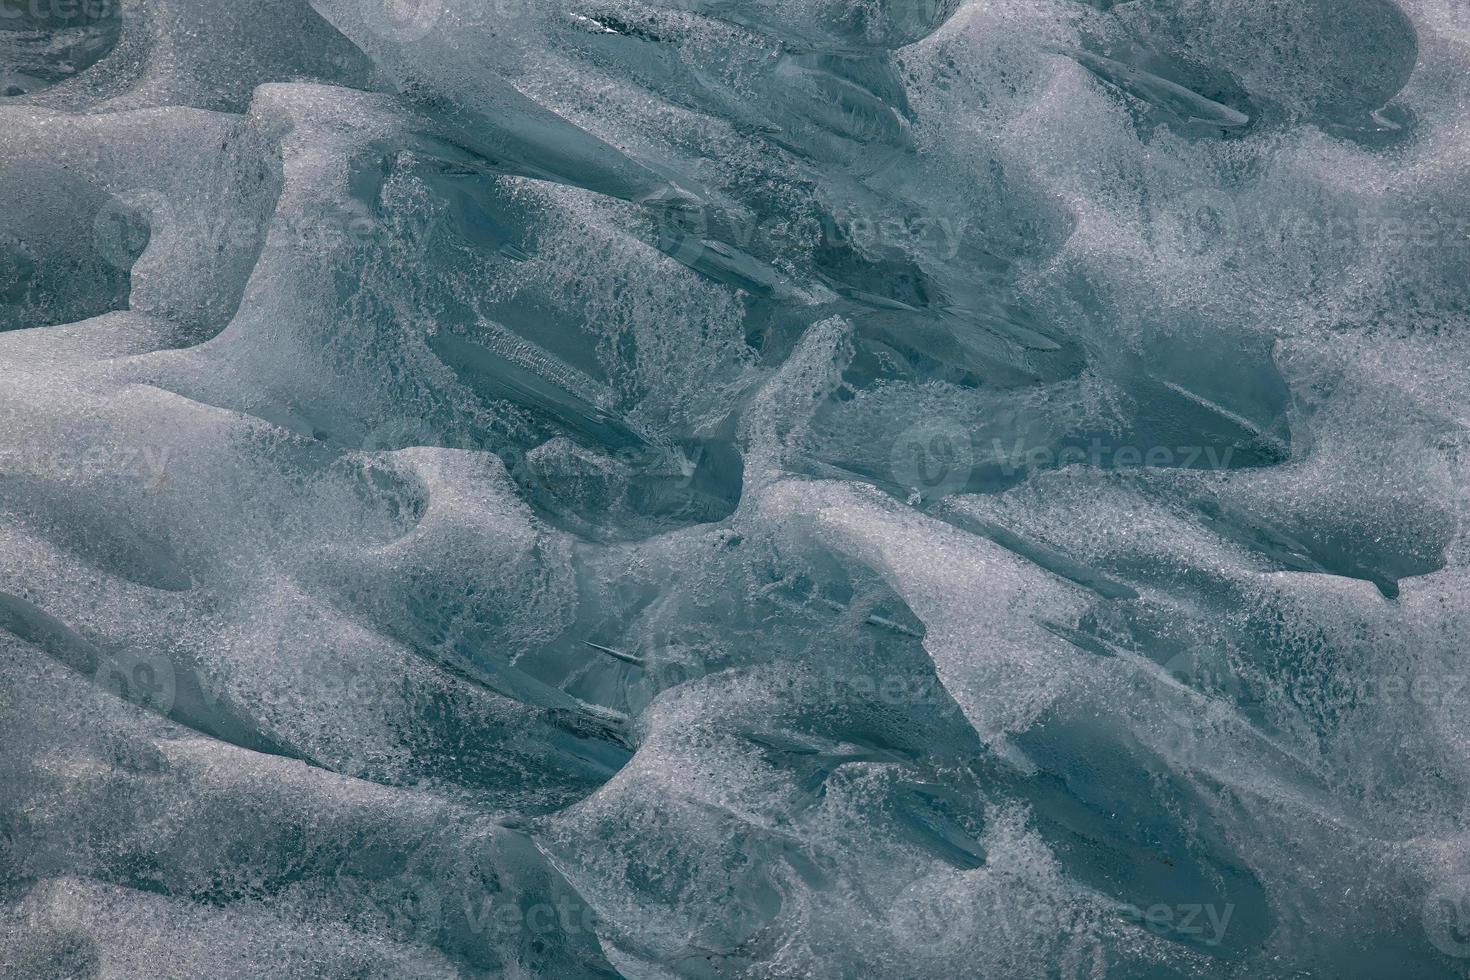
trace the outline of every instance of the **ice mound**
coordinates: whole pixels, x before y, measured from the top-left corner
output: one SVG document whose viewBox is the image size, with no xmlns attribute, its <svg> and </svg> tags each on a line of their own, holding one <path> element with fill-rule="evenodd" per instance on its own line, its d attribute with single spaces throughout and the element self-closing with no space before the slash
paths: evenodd
<svg viewBox="0 0 1470 980">
<path fill-rule="evenodd" d="M 0 939 L 5 977 L 1452 977 L 1470 964 L 1470 721 L 1470 292 L 1466 292 L 1470 16 L 1449 0 L 259 0 L 0 0 Z"/>
</svg>

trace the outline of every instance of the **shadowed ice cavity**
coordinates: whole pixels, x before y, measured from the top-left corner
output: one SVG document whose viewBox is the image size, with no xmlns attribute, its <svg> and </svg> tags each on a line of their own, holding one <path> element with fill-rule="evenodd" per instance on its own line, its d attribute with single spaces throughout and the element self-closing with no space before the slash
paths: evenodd
<svg viewBox="0 0 1470 980">
<path fill-rule="evenodd" d="M 1200 0 L 1141 0 L 1135 3 L 1098 5 L 1109 13 L 1091 22 L 1090 51 L 1073 53 L 1079 64 L 1142 103 L 1160 120 L 1190 135 L 1227 136 L 1261 125 L 1308 121 L 1335 135 L 1373 145 L 1403 138 L 1413 120 L 1406 109 L 1390 104 L 1414 71 L 1418 50 L 1416 33 L 1410 20 L 1393 0 L 1312 0 L 1308 2 L 1204 2 Z"/>
<path fill-rule="evenodd" d="M 754 673 L 739 681 L 768 696 L 762 730 L 744 731 L 753 719 L 724 721 L 753 745 L 791 801 L 794 834 L 803 839 L 802 828 L 849 791 L 855 774 L 870 767 L 896 776 L 878 781 L 865 801 L 865 829 L 894 848 L 910 847 L 930 860 L 964 870 L 985 866 L 985 812 L 974 797 L 1027 802 L 1040 835 L 1057 851 L 1068 874 L 1116 903 L 1119 910 L 1155 902 L 1242 909 L 1226 944 L 1189 927 L 1170 938 L 1215 955 L 1237 956 L 1262 941 L 1268 928 L 1260 885 L 1232 854 L 1230 844 L 1198 821 L 1203 804 L 1185 784 L 1171 784 L 1169 763 L 1137 745 L 1111 748 L 1102 774 L 1095 758 L 1079 759 L 1065 746 L 1080 737 L 1095 746 L 1105 726 L 1060 736 L 1058 732 L 1079 723 L 1055 718 L 1042 720 L 1015 743 L 1038 769 L 1018 774 L 1004 759 L 977 752 L 968 729 L 943 725 L 959 717 L 947 695 L 918 674 L 908 679 L 898 661 L 890 661 L 882 690 L 868 684 L 859 661 L 840 673 L 817 673 L 786 680 L 792 694 L 821 688 L 827 695 L 820 710 L 809 704 L 786 705 L 782 679 L 770 677 L 766 688 Z M 854 870 L 839 870 L 841 841 L 806 839 L 806 856 L 789 864 L 827 869 L 808 885 L 820 889 L 826 878 L 851 876 Z M 943 767 L 950 752 L 966 762 L 972 782 L 956 785 L 927 767 Z M 896 691 L 924 709 L 907 718 L 893 713 L 892 699 Z M 667 750 L 660 735 L 646 749 L 656 754 Z M 1197 816 L 1179 821 L 1160 815 L 1184 811 Z M 1157 806 L 1160 793 L 1173 796 L 1173 805 Z M 779 904 L 760 915 L 769 922 Z"/>
<path fill-rule="evenodd" d="M 37 85 L 26 78 L 14 87 L 26 90 L 19 103 L 76 110 L 185 106 L 242 112 L 257 85 L 273 81 L 314 80 L 368 88 L 372 74 L 371 62 L 301 0 L 269 0 L 248 4 L 202 0 L 80 0 L 74 3 L 7 0 L 5 11 L 19 17 L 0 19 L 0 45 L 14 51 L 21 73 L 39 59 Z M 14 99 L 23 93 L 3 92 Z"/>
<path fill-rule="evenodd" d="M 15 139 L 0 147 L 0 169 L 14 198 L 3 219 L 4 300 L 0 300 L 0 328 L 73 322 L 122 308 L 147 317 L 174 343 L 189 343 L 217 333 L 233 316 L 261 244 L 264 227 L 279 188 L 279 163 L 263 152 L 259 131 L 239 117 L 183 109 L 68 115 L 26 106 L 0 108 Z M 79 141 L 90 148 L 83 161 L 71 148 Z"/>
<path fill-rule="evenodd" d="M 0 213 L 0 331 L 72 322 L 128 307 L 131 266 L 147 243 L 147 227 L 136 215 L 115 208 L 109 195 L 58 167 L 15 162 L 6 167 L 0 178 L 9 205 Z M 111 238 L 101 240 L 95 229 L 98 217 L 116 209 Z"/>
<path fill-rule="evenodd" d="M 1055 370 L 1041 385 L 999 376 L 975 355 L 976 337 L 956 331 L 946 337 L 948 371 L 927 372 L 909 337 L 895 333 L 883 348 L 856 341 L 839 383 L 821 403 L 798 443 L 803 468 L 815 474 L 858 474 L 901 497 L 917 496 L 930 503 L 952 493 L 1000 491 L 1048 470 L 1080 465 L 1100 471 L 1170 468 L 1218 473 L 1277 465 L 1291 456 L 1288 392 L 1266 341 L 1194 323 L 1187 333 L 1182 324 L 1144 340 L 1135 354 L 1084 342 L 1077 351 L 1040 352 L 1029 364 Z M 968 350 L 971 375 L 957 376 Z M 1084 351 L 1089 363 L 1087 376 L 1080 376 Z"/>
<path fill-rule="evenodd" d="M 1021 782 L 1017 792 L 1030 802 L 1038 832 L 1061 858 L 1070 877 L 1129 907 L 1146 907 L 1153 904 L 1231 910 L 1232 920 L 1221 936 L 1195 929 L 1193 923 L 1164 932 L 1168 938 L 1215 956 L 1237 958 L 1265 941 L 1273 925 L 1265 890 L 1234 844 L 1211 817 L 1209 801 L 1199 787 L 1173 773 L 1172 760 L 1157 756 L 1125 735 L 1117 719 L 1088 718 L 1074 704 L 1040 720 L 1014 742 L 1038 769 Z M 1081 743 L 1090 746 L 1084 758 L 1074 748 Z"/>
<path fill-rule="evenodd" d="M 830 944 L 822 962 L 881 963 L 883 955 L 855 936 L 906 905 L 899 893 L 929 881 L 1001 874 L 1014 857 L 995 836 L 1006 807 L 1022 805 L 1063 872 L 1084 891 L 1039 895 L 1033 901 L 1055 921 L 1095 915 L 1106 930 L 1124 927 L 1140 904 L 1168 903 L 1242 916 L 1223 936 L 1186 926 L 1163 937 L 1208 957 L 1237 958 L 1261 943 L 1271 927 L 1260 885 L 1207 815 L 1204 797 L 1171 774 L 1180 759 L 1162 756 L 1113 730 L 1138 723 L 1126 714 L 1144 707 L 1153 687 L 1066 698 L 1007 747 L 981 744 L 944 685 L 938 683 L 901 598 L 871 577 L 851 578 L 852 565 L 816 544 L 689 532 L 622 555 L 608 555 L 587 568 L 583 606 L 608 618 L 585 623 L 600 658 L 574 688 L 599 700 L 642 711 L 640 753 L 597 795 L 551 820 L 550 842 L 579 891 L 602 898 L 611 940 L 634 957 L 677 963 L 684 975 L 715 976 L 763 962 L 796 930 L 812 930 Z M 669 932 L 646 921 L 637 908 L 668 907 L 676 925 Z M 1122 738 L 1097 758 L 1075 746 Z M 944 962 L 960 950 L 943 944 L 923 954 Z M 975 900 L 959 917 L 986 916 L 987 905 Z M 636 829 L 648 823 L 678 831 L 650 836 Z M 1128 943 L 1120 939 L 1107 955 L 1130 958 Z M 775 805 L 783 816 L 773 824 L 757 816 Z M 569 670 L 579 655 L 570 646 L 560 653 Z M 664 694 L 644 709 L 648 687 Z M 1176 806 L 1156 806 L 1161 792 Z"/>
<path fill-rule="evenodd" d="M 351 2 L 322 3 L 323 12 L 393 72 L 397 86 L 485 166 L 557 181 L 641 204 L 652 229 L 648 241 L 696 272 L 743 291 L 772 323 L 770 333 L 778 352 L 800 326 L 784 308 L 823 305 L 858 317 L 859 326 L 898 314 L 922 330 L 986 332 L 997 363 L 984 372 L 1008 380 L 1036 376 L 1029 351 L 1056 351 L 1068 347 L 1014 297 L 1004 275 L 1019 256 L 1043 252 L 1065 234 L 1063 216 L 1022 217 L 1022 203 L 1033 203 L 1024 186 L 995 167 L 990 177 L 1008 202 L 999 222 L 959 213 L 953 222 L 934 223 L 935 201 L 971 198 L 960 186 L 928 188 L 917 198 L 906 169 L 914 154 L 902 85 L 883 46 L 790 51 L 769 58 L 770 42 L 785 45 L 779 25 L 753 24 L 750 31 L 649 9 L 635 22 L 614 15 L 558 17 L 537 9 L 532 18 L 545 36 L 497 18 L 497 11 L 457 5 L 410 37 L 384 37 Z M 740 130 L 788 160 L 772 182 L 765 174 L 747 184 L 737 176 L 716 189 L 693 177 L 677 133 L 662 133 L 636 156 L 612 147 L 569 120 L 528 101 L 515 87 L 545 80 L 535 53 L 540 45 L 548 58 L 573 60 L 630 76 L 670 101 L 703 113 L 736 117 Z M 853 217 L 909 216 L 897 241 L 863 242 L 850 229 Z M 758 216 L 795 208 L 801 227 L 778 229 Z M 924 4 L 936 28 L 950 12 Z"/>
<path fill-rule="evenodd" d="M 157 914 L 144 932 L 171 938 L 148 969 L 191 957 L 190 921 L 174 917 L 188 909 L 213 910 L 239 929 L 268 908 L 280 943 L 325 926 L 323 941 L 349 952 L 353 933 L 376 935 L 381 955 L 428 958 L 410 976 L 490 975 L 516 970 L 547 976 L 615 977 L 600 952 L 585 904 L 527 837 L 475 812 L 424 795 L 395 791 L 188 734 L 61 673 L 46 670 L 34 646 L 6 639 L 5 684 L 19 703 L 0 723 L 9 746 L 3 770 L 8 793 L 0 808 L 7 885 L 76 878 L 131 893 L 121 904 L 147 902 Z M 15 765 L 43 748 L 58 766 Z M 109 963 L 136 950 L 138 935 L 108 954 Z M 118 910 L 88 920 L 86 931 L 94 936 Z M 74 899 L 83 901 L 95 885 L 75 888 Z M 63 716 L 54 707 L 64 701 L 73 709 Z"/>
<path fill-rule="evenodd" d="M 48 567 L 67 565 L 92 584 L 80 592 L 102 603 L 88 609 L 53 596 L 6 594 L 2 627 L 113 695 L 203 735 L 257 752 L 307 761 L 318 768 L 391 785 L 434 784 L 447 795 L 528 813 L 561 805 L 595 788 L 625 761 L 629 751 L 617 720 L 526 674 L 512 663 L 562 616 L 556 564 L 566 545 L 536 528 L 524 507 L 503 508 L 514 492 L 503 472 L 474 466 L 461 454 L 358 466 L 316 446 L 291 441 L 251 458 L 261 467 L 249 475 L 220 456 L 235 439 L 217 432 L 169 460 L 165 477 L 132 501 L 125 524 L 101 525 L 87 496 L 129 494 L 130 480 L 84 471 L 77 489 L 37 477 L 0 480 L 25 496 L 7 501 L 8 545 Z M 285 570 L 271 557 L 282 526 L 304 521 L 319 533 L 297 566 Z M 189 426 L 167 415 L 192 403 L 166 398 L 155 420 L 185 439 Z M 449 571 L 453 553 L 483 573 L 470 582 Z M 230 520 L 203 517 L 229 500 Z M 215 482 L 221 473 L 233 473 L 226 498 Z M 126 614 L 136 606 L 154 610 L 136 619 Z M 292 581 L 313 582 L 310 598 Z M 331 524 L 343 534 L 319 536 Z"/>
<path fill-rule="evenodd" d="M 90 68 L 115 48 L 122 33 L 122 23 L 117 5 L 111 2 L 79 3 L 69 5 L 34 3 L 27 0 L 7 0 L 0 8 L 0 78 L 0 98 L 9 99 L 41 91 Z"/>
<path fill-rule="evenodd" d="M 705 46 L 713 39 L 728 56 L 716 69 L 679 54 L 692 40 L 689 24 L 652 13 L 634 23 L 607 16 L 569 43 L 582 59 L 632 75 L 673 102 L 704 112 L 741 117 L 750 138 L 789 154 L 795 169 L 815 182 L 819 192 L 807 198 L 819 240 L 803 252 L 781 248 L 726 206 L 713 206 L 660 225 L 659 246 L 692 268 L 775 306 L 760 342 L 767 356 L 780 355 L 805 323 L 783 317 L 792 295 L 756 272 L 762 267 L 810 269 L 817 285 L 840 297 L 830 305 L 853 320 L 855 354 L 839 399 L 897 393 L 912 383 L 968 389 L 1014 389 L 1076 378 L 1088 364 L 1140 403 L 1117 419 L 1074 419 L 1047 433 L 979 427 L 1000 408 L 995 399 L 954 397 L 952 412 L 980 437 L 974 456 L 994 459 L 993 440 L 1007 446 L 1006 458 L 976 465 L 973 489 L 1006 485 L 1024 476 L 1032 449 L 1059 455 L 1087 446 L 1105 431 L 1133 443 L 1199 446 L 1199 468 L 1268 465 L 1285 457 L 1283 388 L 1262 342 L 1240 338 L 1223 340 L 1224 370 L 1190 376 L 1187 366 L 1207 363 L 1189 352 L 1212 335 L 1214 324 L 1162 332 L 1135 364 L 1112 357 L 1098 324 L 1045 316 L 1007 282 L 1018 264 L 1047 255 L 1062 244 L 1071 228 L 1061 210 L 994 163 L 986 175 L 987 200 L 1003 202 L 994 214 L 955 210 L 969 195 L 941 173 L 920 189 L 905 174 L 914 155 L 907 124 L 911 112 L 887 52 L 829 52 L 762 58 L 752 36 L 714 27 L 699 36 Z M 933 215 L 936 211 L 956 217 L 941 229 L 927 218 L 906 225 L 921 228 L 908 243 L 858 241 L 844 218 L 850 214 Z M 737 181 L 721 188 L 754 214 L 782 205 L 768 179 L 745 190 Z M 864 421 L 889 437 L 853 449 L 879 452 L 919 419 L 884 409 Z M 829 454 L 824 461 L 882 480 L 892 461 L 881 456 L 866 464 Z M 778 28 L 746 18 L 739 23 L 781 37 Z M 831 180 L 831 163 L 858 179 Z M 1164 368 L 1143 369 L 1143 359 L 1163 361 Z M 872 126 L 879 119 L 897 122 L 896 129 Z M 1021 438 L 1020 462 L 1011 459 Z M 1251 378 L 1243 387 L 1224 382 Z"/>
<path fill-rule="evenodd" d="M 733 119 L 736 130 L 779 163 L 751 181 L 737 172 L 699 206 L 655 214 L 658 246 L 696 270 L 769 301 L 824 302 L 856 319 L 862 334 L 896 320 L 923 345 L 923 334 L 987 332 L 999 362 L 992 371 L 1008 379 L 1028 374 L 1027 350 L 1057 350 L 1060 342 L 1017 299 L 1005 276 L 1017 259 L 1044 253 L 1066 235 L 1066 218 L 997 164 L 983 178 L 995 194 L 980 194 L 944 173 L 922 188 L 909 178 L 916 157 L 911 110 L 893 56 L 879 44 L 865 49 L 795 41 L 779 17 L 763 20 L 747 8 L 740 31 L 718 23 L 698 23 L 652 9 L 636 22 L 604 18 L 598 31 L 564 31 L 566 48 L 579 62 L 632 77 L 668 101 L 702 114 Z M 765 216 L 794 210 L 799 221 L 795 229 L 773 229 Z M 990 213 L 970 213 L 965 203 L 980 197 L 989 202 Z M 950 11 L 928 4 L 936 29 Z"/>
<path fill-rule="evenodd" d="M 600 840 L 598 849 L 574 848 L 566 855 L 574 882 L 585 891 L 625 896 L 630 884 L 640 892 L 638 904 L 661 904 L 677 893 L 686 924 L 675 937 L 644 931 L 635 916 L 619 916 L 612 929 L 627 948 L 700 974 L 695 957 L 714 958 L 732 968 L 761 961 L 814 896 L 846 892 L 829 880 L 862 881 L 864 867 L 838 858 L 848 841 L 831 838 L 828 807 L 838 807 L 867 768 L 915 767 L 908 780 L 886 781 L 862 794 L 866 848 L 908 848 L 951 867 L 974 870 L 985 865 L 984 818 L 977 809 L 931 785 L 923 772 L 947 751 L 972 754 L 974 732 L 959 721 L 952 699 L 911 659 L 920 653 L 904 602 L 881 584 L 849 578 L 851 563 L 785 534 L 777 548 L 764 535 L 690 531 L 599 560 L 586 568 L 581 606 L 611 618 L 587 621 L 587 646 L 606 656 L 580 678 L 577 689 L 612 704 L 622 677 L 632 695 L 646 683 L 683 685 L 645 712 L 640 753 L 603 792 L 557 821 L 568 831 Z M 1187 904 L 1225 901 L 1212 884 L 1223 867 L 1238 898 L 1258 903 L 1259 889 L 1217 841 L 1206 842 L 1172 818 L 1140 828 L 1084 785 L 1039 794 L 1029 778 L 1009 783 L 1039 810 L 1036 823 L 1065 850 L 1061 863 L 1122 908 L 1155 894 Z M 728 738 L 732 726 L 758 751 L 763 769 L 749 775 L 749 751 L 685 777 L 681 754 L 698 746 L 702 758 Z M 1152 848 L 1167 871 L 1138 882 L 1098 876 L 1097 853 L 1128 853 L 1136 863 Z M 673 779 L 679 789 L 653 793 L 658 820 L 681 828 L 653 848 L 631 831 L 629 807 L 647 807 L 652 783 Z M 739 786 L 748 778 L 751 791 L 788 800 L 779 830 L 742 822 Z M 712 911 L 731 886 L 723 855 L 733 846 L 766 858 L 741 870 L 735 894 Z M 1062 779 L 1079 758 L 1051 753 L 1038 741 L 1040 762 Z M 1006 768 L 1018 763 L 1003 760 L 983 783 L 987 797 L 1006 797 Z M 827 522 L 854 508 L 837 498 L 829 518 L 816 488 L 802 496 Z M 799 649 L 805 668 L 783 681 L 778 666 Z M 1165 768 L 1141 751 L 1118 771 Z M 1262 938 L 1257 921 L 1241 934 L 1245 949 Z M 965 657 L 944 668 L 964 687 Z M 558 653 L 570 670 L 580 652 L 569 646 Z M 748 703 L 752 720 L 721 719 Z M 864 683 L 884 679 L 881 695 Z M 758 638 L 781 637 L 781 650 Z M 626 704 L 639 711 L 643 697 Z"/>
<path fill-rule="evenodd" d="M 191 351 L 141 360 L 127 368 L 129 375 L 216 406 L 237 408 L 346 449 L 390 450 L 425 445 L 496 451 L 530 487 L 538 478 L 520 460 L 546 441 L 564 436 L 630 471 L 620 495 L 628 528 L 567 516 L 569 525 L 591 534 L 650 533 L 658 528 L 720 518 L 730 511 L 739 486 L 739 464 L 725 434 L 696 431 L 680 413 L 696 415 L 699 399 L 716 400 L 719 387 L 698 390 L 699 370 L 734 376 L 710 351 L 704 361 L 678 363 L 679 350 L 653 333 L 604 346 L 587 342 L 607 325 L 595 292 L 584 301 L 512 283 L 544 211 L 516 187 L 415 150 L 445 152 L 433 135 L 383 134 L 409 120 L 378 98 L 361 95 L 359 128 L 332 126 L 331 142 L 313 142 L 317 115 L 338 100 L 323 90 L 261 90 L 256 138 L 267 142 L 294 125 L 288 146 L 312 148 L 287 165 L 275 216 L 242 238 L 233 222 L 161 221 L 168 234 L 151 237 L 141 264 L 163 259 L 171 235 L 218 243 L 221 249 L 254 248 L 260 256 L 230 327 Z M 466 288 L 487 276 L 505 278 L 507 294 L 499 298 Z M 683 388 L 671 387 L 669 370 L 690 372 Z M 422 303 L 438 309 L 432 328 L 416 309 Z M 173 312 L 180 320 L 195 320 L 201 313 L 186 307 Z M 551 512 L 562 506 L 543 493 L 536 499 Z M 436 273 L 425 276 L 421 257 L 432 257 Z M 547 448 L 538 458 L 556 467 Z M 605 379 L 622 378 L 616 391 Z"/>
</svg>

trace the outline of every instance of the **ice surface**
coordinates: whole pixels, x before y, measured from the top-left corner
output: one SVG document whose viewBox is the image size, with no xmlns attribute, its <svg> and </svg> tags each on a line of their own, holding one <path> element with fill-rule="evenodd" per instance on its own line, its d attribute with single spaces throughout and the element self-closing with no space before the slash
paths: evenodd
<svg viewBox="0 0 1470 980">
<path fill-rule="evenodd" d="M 1470 665 L 1470 225 L 1470 14 L 1444 0 L 0 0 L 0 946 L 3 977 L 1093 978 L 1463 976 L 1470 961 Z"/>
</svg>

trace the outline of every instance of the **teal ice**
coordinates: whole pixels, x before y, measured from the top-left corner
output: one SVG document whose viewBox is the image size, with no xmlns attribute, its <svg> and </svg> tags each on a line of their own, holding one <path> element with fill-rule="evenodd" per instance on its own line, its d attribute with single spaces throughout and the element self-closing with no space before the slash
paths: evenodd
<svg viewBox="0 0 1470 980">
<path fill-rule="evenodd" d="M 1442 0 L 0 0 L 0 975 L 18 980 L 200 978 L 931 980 L 1057 978 L 1465 978 L 1470 955 L 1470 6 Z"/>
</svg>

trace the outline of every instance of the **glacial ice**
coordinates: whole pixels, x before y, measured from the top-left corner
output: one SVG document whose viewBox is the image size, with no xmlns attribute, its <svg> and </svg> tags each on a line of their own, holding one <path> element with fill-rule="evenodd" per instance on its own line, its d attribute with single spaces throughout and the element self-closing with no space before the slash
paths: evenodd
<svg viewBox="0 0 1470 980">
<path fill-rule="evenodd" d="M 1470 286 L 1470 8 L 1446 0 L 0 0 L 0 974 L 9 977 L 1087 978 L 1463 976 L 1470 961 Z"/>
</svg>

